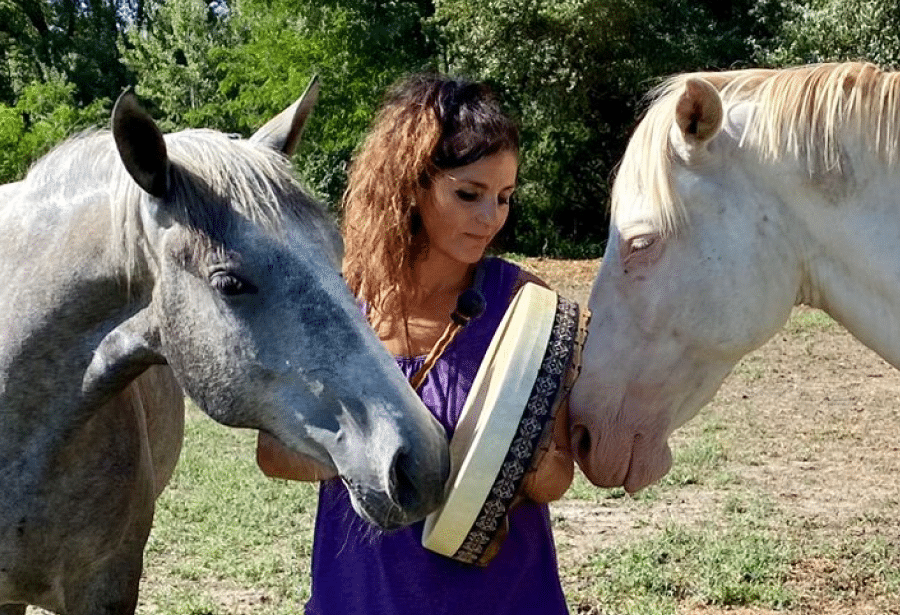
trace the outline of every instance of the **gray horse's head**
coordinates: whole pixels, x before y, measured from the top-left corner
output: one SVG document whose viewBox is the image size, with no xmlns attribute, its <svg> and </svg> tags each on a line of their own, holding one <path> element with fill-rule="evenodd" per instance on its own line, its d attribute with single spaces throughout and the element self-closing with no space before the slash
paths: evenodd
<svg viewBox="0 0 900 615">
<path fill-rule="evenodd" d="M 131 286 L 146 297 L 147 305 L 106 340 L 100 354 L 140 356 L 169 363 L 187 394 L 211 417 L 224 424 L 267 431 L 291 449 L 337 471 L 347 485 L 359 515 L 380 526 L 394 527 L 418 520 L 439 505 L 448 471 L 448 448 L 444 431 L 423 405 L 367 323 L 340 275 L 341 241 L 332 219 L 300 188 L 288 164 L 317 93 L 315 83 L 307 93 L 248 140 L 236 139 L 211 131 L 188 131 L 164 136 L 132 94 L 122 94 L 112 114 L 113 134 L 131 191 L 141 204 L 123 225 L 141 240 L 128 257 Z"/>
</svg>

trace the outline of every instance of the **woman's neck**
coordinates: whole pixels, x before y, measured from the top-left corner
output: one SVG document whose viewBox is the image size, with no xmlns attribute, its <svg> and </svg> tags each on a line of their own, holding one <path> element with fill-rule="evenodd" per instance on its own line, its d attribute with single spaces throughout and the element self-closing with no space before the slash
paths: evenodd
<svg viewBox="0 0 900 615">
<path fill-rule="evenodd" d="M 417 263 L 413 272 L 415 291 L 407 298 L 405 318 L 399 315 L 389 316 L 370 314 L 379 336 L 394 355 L 417 356 L 427 353 L 446 328 L 460 294 L 472 284 L 477 265 L 461 263 L 452 260 L 432 257 Z"/>
<path fill-rule="evenodd" d="M 434 255 L 414 265 L 413 276 L 416 290 L 414 296 L 409 298 L 412 305 L 419 304 L 427 304 L 441 298 L 452 297 L 454 301 L 460 294 L 472 284 L 476 265 L 464 263 L 446 258 L 439 255 Z"/>
</svg>

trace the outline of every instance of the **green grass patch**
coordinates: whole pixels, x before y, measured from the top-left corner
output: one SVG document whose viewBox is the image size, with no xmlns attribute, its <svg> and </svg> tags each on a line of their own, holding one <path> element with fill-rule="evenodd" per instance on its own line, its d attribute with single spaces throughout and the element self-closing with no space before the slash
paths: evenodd
<svg viewBox="0 0 900 615">
<path fill-rule="evenodd" d="M 828 314 L 821 310 L 809 308 L 798 308 L 793 311 L 791 316 L 785 326 L 785 331 L 790 334 L 799 334 L 825 331 L 829 331 L 839 326 Z"/>
<path fill-rule="evenodd" d="M 669 490 L 690 485 L 711 485 L 720 486 L 732 483 L 735 478 L 724 468 L 727 460 L 726 451 L 719 437 L 724 431 L 719 419 L 710 413 L 706 412 L 694 422 L 681 429 L 671 443 L 673 450 L 673 465 L 671 470 L 659 481 L 634 495 L 636 501 L 656 500 L 663 493 Z M 605 500 L 617 500 L 627 496 L 623 488 L 603 489 L 595 487 L 580 473 L 576 473 L 576 478 L 566 495 L 566 499 L 572 499 L 599 502 Z"/>
<path fill-rule="evenodd" d="M 216 610 L 224 595 L 233 595 L 235 601 L 260 600 L 256 613 L 279 615 L 299 612 L 307 596 L 310 552 L 317 490 L 312 484 L 267 479 L 255 465 L 255 432 L 227 428 L 217 424 L 195 408 L 189 407 L 186 418 L 185 444 L 173 479 L 158 501 L 153 530 L 145 552 L 145 577 L 140 602 L 151 612 L 215 615 L 228 612 Z"/>
<path fill-rule="evenodd" d="M 673 466 L 669 473 L 659 481 L 659 487 L 681 487 L 689 485 L 704 484 L 722 485 L 730 483 L 734 478 L 724 469 L 727 459 L 726 450 L 719 438 L 724 429 L 716 416 L 705 412 L 704 419 L 690 427 L 696 431 L 684 439 L 672 443 L 674 454 Z"/>
<path fill-rule="evenodd" d="M 834 543 L 830 548 L 821 545 L 809 551 L 808 556 L 815 558 L 826 558 L 835 563 L 829 584 L 832 597 L 838 600 L 846 600 L 865 593 L 875 595 L 896 596 L 900 595 L 900 546 L 893 540 L 879 536 L 864 537 L 848 537 Z"/>
<path fill-rule="evenodd" d="M 594 487 L 579 473 L 566 498 L 592 502 L 619 515 L 627 537 L 611 535 L 609 542 L 599 540 L 562 571 L 571 613 L 674 615 L 697 606 L 804 611 L 810 585 L 827 584 L 817 595 L 841 604 L 861 595 L 888 602 L 900 593 L 900 543 L 894 530 L 882 536 L 863 529 L 891 527 L 896 501 L 885 501 L 884 519 L 871 512 L 850 524 L 857 530 L 836 535 L 775 509 L 765 495 L 737 484 L 729 472 L 726 418 L 710 410 L 702 412 L 671 439 L 676 459 L 671 473 L 656 485 L 630 498 L 620 489 L 605 490 Z M 191 406 L 187 414 L 184 450 L 172 482 L 159 500 L 153 530 L 146 552 L 139 615 L 226 615 L 250 612 L 261 615 L 299 614 L 308 596 L 309 570 L 317 489 L 315 485 L 266 479 L 255 465 L 255 433 L 221 427 Z M 678 508 L 698 494 L 707 497 L 680 515 Z"/>
<path fill-rule="evenodd" d="M 672 523 L 650 537 L 619 547 L 599 551 L 583 574 L 593 580 L 586 591 L 603 612 L 622 614 L 673 614 L 684 604 L 729 607 L 756 607 L 776 609 L 789 607 L 794 598 L 785 585 L 793 555 L 793 548 L 756 523 L 760 511 L 726 507 L 718 523 L 699 527 L 687 527 Z"/>
<path fill-rule="evenodd" d="M 743 357 L 736 365 L 731 372 L 731 376 L 740 378 L 747 383 L 755 382 L 762 379 L 768 374 L 770 367 L 766 359 L 756 354 L 751 353 Z"/>
</svg>

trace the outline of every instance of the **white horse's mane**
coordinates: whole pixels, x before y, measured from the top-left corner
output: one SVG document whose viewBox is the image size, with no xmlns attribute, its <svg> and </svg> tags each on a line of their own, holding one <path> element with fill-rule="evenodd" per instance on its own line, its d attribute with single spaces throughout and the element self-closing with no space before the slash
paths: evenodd
<svg viewBox="0 0 900 615">
<path fill-rule="evenodd" d="M 281 231 L 286 218 L 328 236 L 323 230 L 332 223 L 323 206 L 301 187 L 286 158 L 273 150 L 211 130 L 188 130 L 166 135 L 165 139 L 171 166 L 171 203 L 180 210 L 180 216 L 209 239 L 217 241 L 224 230 L 220 225 L 226 204 L 235 213 L 274 233 Z M 67 140 L 35 163 L 25 179 L 23 188 L 57 202 L 69 202 L 91 192 L 105 193 L 110 202 L 114 246 L 122 251 L 126 268 L 131 272 L 135 264 L 133 249 L 143 232 L 139 208 L 143 193 L 127 172 L 119 157 L 111 135 L 108 131 L 90 131 Z"/>
<path fill-rule="evenodd" d="M 676 155 L 670 143 L 670 133 L 675 117 L 675 107 L 686 79 L 702 77 L 719 90 L 725 106 L 747 101 L 755 104 L 742 139 L 742 145 L 757 149 L 763 158 L 774 161 L 790 158 L 803 163 L 810 176 L 843 173 L 842 138 L 852 134 L 872 144 L 871 150 L 889 164 L 897 162 L 900 151 L 900 73 L 885 72 L 868 62 L 812 65 L 780 70 L 760 69 L 683 74 L 670 77 L 650 93 L 651 104 L 634 133 L 619 170 L 616 185 L 643 186 L 654 216 L 663 234 L 674 232 L 686 216 L 671 183 L 671 167 Z M 622 202 L 613 186 L 613 208 Z"/>
</svg>

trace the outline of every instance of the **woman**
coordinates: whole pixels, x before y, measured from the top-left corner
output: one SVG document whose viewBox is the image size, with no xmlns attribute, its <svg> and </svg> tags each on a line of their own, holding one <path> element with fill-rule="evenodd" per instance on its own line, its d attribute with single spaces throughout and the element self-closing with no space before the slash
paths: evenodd
<svg viewBox="0 0 900 615">
<path fill-rule="evenodd" d="M 417 74 L 392 88 L 351 168 L 344 200 L 345 279 L 365 307 L 371 324 L 408 378 L 416 373 L 448 324 L 460 294 L 477 282 L 485 301 L 485 313 L 471 321 L 441 354 L 418 391 L 425 403 L 451 435 L 486 349 L 515 291 L 526 281 L 541 282 L 503 259 L 484 257 L 485 251 L 507 220 L 518 171 L 518 132 L 485 85 Z M 497 554 L 486 567 L 470 566 L 431 552 L 421 546 L 422 523 L 391 533 L 376 533 L 353 513 L 346 489 L 338 478 L 325 481 L 321 486 L 313 552 L 311 597 L 306 612 L 310 615 L 361 613 L 392 614 L 564 614 L 567 610 L 560 582 L 546 502 L 560 497 L 572 480 L 573 464 L 565 443 L 565 418 L 558 421 L 558 439 L 524 487 L 527 497 L 509 513 L 509 532 Z M 262 435 L 257 460 L 266 475 L 303 480 L 328 478 L 328 472 L 292 455 Z"/>
</svg>

